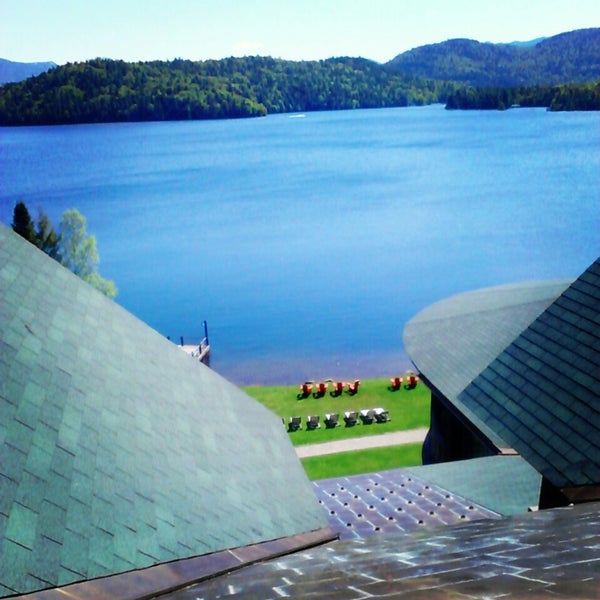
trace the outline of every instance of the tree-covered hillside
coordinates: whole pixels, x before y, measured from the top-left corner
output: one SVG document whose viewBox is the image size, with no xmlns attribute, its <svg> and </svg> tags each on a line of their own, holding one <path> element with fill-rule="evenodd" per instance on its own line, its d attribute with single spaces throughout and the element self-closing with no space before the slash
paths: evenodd
<svg viewBox="0 0 600 600">
<path fill-rule="evenodd" d="M 247 57 L 197 62 L 182 60 L 163 62 L 132 63 L 103 59 L 64 65 L 32 79 L 0 87 L 0 125 L 27 125 L 227 118 L 260 116 L 270 113 L 359 108 L 402 106 L 443 101 L 454 86 L 389 72 L 376 62 L 358 58 L 344 58 L 305 62 L 288 61 L 264 57 Z"/>
<path fill-rule="evenodd" d="M 545 107 L 551 111 L 600 111 L 600 81 L 593 83 L 569 84 L 546 86 L 507 88 L 460 88 L 449 95 L 446 106 L 447 109 L 469 109 L 486 110 L 491 109 L 504 110 L 513 106 L 530 107 Z"/>
<path fill-rule="evenodd" d="M 0 125 L 27 125 L 232 118 L 260 116 L 272 113 L 407 106 L 449 101 L 450 108 L 494 107 L 505 108 L 511 105 L 544 102 L 555 110 L 595 110 L 597 87 L 586 85 L 600 79 L 600 28 L 575 31 L 548 38 L 534 45 L 484 44 L 469 40 L 455 40 L 416 49 L 401 55 L 385 65 L 361 58 L 335 58 L 318 61 L 289 61 L 267 57 L 250 57 L 192 62 L 183 60 L 128 63 L 117 60 L 99 59 L 64 65 L 18 83 L 0 86 Z M 514 89 L 544 85 L 540 90 L 516 96 Z M 557 89 L 560 84 L 571 84 L 569 88 Z M 548 91 L 548 86 L 555 86 L 553 94 Z"/>
<path fill-rule="evenodd" d="M 456 39 L 437 44 L 423 46 L 397 56 L 385 66 L 393 71 L 436 80 L 453 81 L 476 87 L 505 87 L 551 85 L 567 83 L 584 83 L 600 79 L 600 27 L 563 33 L 546 39 L 532 46 L 483 43 L 465 39 Z"/>
</svg>

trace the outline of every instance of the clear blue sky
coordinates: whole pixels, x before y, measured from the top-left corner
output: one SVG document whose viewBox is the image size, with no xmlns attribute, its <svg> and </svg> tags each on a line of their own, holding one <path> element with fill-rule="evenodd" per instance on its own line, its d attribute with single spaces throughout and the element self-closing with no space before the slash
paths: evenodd
<svg viewBox="0 0 600 600">
<path fill-rule="evenodd" d="M 495 42 L 524 41 L 581 28 L 600 27 L 600 0 L 223 0 L 0 0 L 0 57 L 16 61 L 31 62 L 51 60 L 59 64 L 102 57 L 131 61 L 182 58 L 196 60 L 258 54 L 295 60 L 311 60 L 345 55 L 358 56 L 385 62 L 402 52 L 418 46 L 458 37 Z"/>
</svg>

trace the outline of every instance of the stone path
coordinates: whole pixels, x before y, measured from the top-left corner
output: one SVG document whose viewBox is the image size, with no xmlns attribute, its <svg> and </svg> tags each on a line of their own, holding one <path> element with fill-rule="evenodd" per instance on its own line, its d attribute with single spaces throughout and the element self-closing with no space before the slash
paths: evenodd
<svg viewBox="0 0 600 600">
<path fill-rule="evenodd" d="M 366 436 L 347 439 L 343 440 L 304 445 L 295 447 L 298 458 L 304 458 L 349 451 L 406 444 L 419 443 L 423 442 L 429 428 L 419 428 L 417 429 L 394 432 L 383 434 Z"/>
</svg>

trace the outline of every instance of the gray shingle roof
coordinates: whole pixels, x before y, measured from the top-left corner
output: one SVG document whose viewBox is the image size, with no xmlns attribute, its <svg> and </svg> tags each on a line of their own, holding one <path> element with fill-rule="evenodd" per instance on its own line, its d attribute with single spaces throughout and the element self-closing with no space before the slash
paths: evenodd
<svg viewBox="0 0 600 600">
<path fill-rule="evenodd" d="M 588 486 L 600 482 L 600 258 L 574 282 L 559 281 L 541 282 L 492 288 L 453 297 L 425 309 L 407 324 L 403 338 L 409 354 L 426 379 L 498 447 L 512 446 L 540 473 L 558 488 Z"/>
<path fill-rule="evenodd" d="M 528 508 L 538 504 L 541 484 L 541 475 L 519 455 L 502 455 L 420 466 L 407 469 L 425 480 L 479 504 L 490 510 L 506 516 L 526 512 Z"/>
<path fill-rule="evenodd" d="M 572 280 L 555 280 L 512 284 L 483 289 L 456 295 L 427 307 L 407 323 L 403 335 L 404 344 L 413 362 L 429 383 L 439 390 L 498 447 L 504 447 L 508 444 L 460 400 L 460 394 L 508 345 L 568 287 Z"/>
<path fill-rule="evenodd" d="M 459 400 L 512 446 L 552 483 L 559 488 L 600 484 L 600 258 L 501 353 L 459 396 Z"/>
<path fill-rule="evenodd" d="M 26 592 L 133 569 L 176 559 L 324 528 L 328 524 L 279 419 L 261 405 L 53 261 L 0 224 L 0 595 Z"/>
<path fill-rule="evenodd" d="M 446 397 L 453 401 L 510 343 L 568 287 L 572 280 L 554 280 L 504 285 L 458 294 L 427 307 L 407 323 L 403 336 L 405 346 L 414 363 L 433 385 L 443 390 Z"/>
</svg>

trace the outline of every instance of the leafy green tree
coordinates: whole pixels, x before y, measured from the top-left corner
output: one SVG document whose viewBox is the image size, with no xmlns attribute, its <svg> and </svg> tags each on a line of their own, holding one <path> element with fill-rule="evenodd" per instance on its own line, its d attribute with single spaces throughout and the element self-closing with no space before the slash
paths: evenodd
<svg viewBox="0 0 600 600">
<path fill-rule="evenodd" d="M 58 246 L 58 253 L 62 264 L 82 279 L 109 297 L 114 298 L 117 294 L 117 289 L 113 281 L 104 279 L 98 272 L 99 257 L 95 236 L 88 234 L 86 230 L 86 219 L 76 208 L 64 212 L 61 219 L 60 230 L 60 240 Z"/>
<path fill-rule="evenodd" d="M 18 201 L 14 207 L 12 227 L 14 231 L 30 242 L 35 244 L 36 238 L 33 221 L 32 220 L 29 212 L 24 202 Z"/>
<path fill-rule="evenodd" d="M 35 226 L 28 209 L 24 202 L 20 201 L 15 205 L 12 226 L 13 230 L 88 283 L 110 298 L 114 298 L 118 292 L 117 288 L 113 281 L 103 278 L 98 271 L 99 257 L 95 236 L 87 234 L 85 217 L 76 209 L 67 210 L 62 215 L 59 235 L 55 230 L 48 217 L 41 208 Z"/>
<path fill-rule="evenodd" d="M 110 298 L 114 298 L 118 293 L 118 289 L 113 281 L 102 277 L 97 271 L 93 272 L 85 278 L 85 281 L 91 285 L 96 289 L 105 295 Z"/>
</svg>

